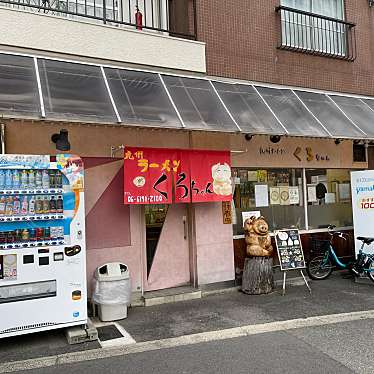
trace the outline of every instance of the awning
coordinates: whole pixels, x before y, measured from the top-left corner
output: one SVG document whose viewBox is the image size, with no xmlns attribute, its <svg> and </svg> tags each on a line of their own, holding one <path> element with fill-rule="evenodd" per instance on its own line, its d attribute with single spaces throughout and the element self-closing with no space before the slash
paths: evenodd
<svg viewBox="0 0 374 374">
<path fill-rule="evenodd" d="M 2 53 L 0 57 L 0 115 L 11 117 L 43 118 L 57 120 L 144 126 L 166 128 L 229 132 L 240 132 L 248 134 L 285 135 L 329 138 L 374 139 L 374 98 L 320 92 L 289 88 L 231 82 L 222 82 L 214 79 L 198 78 L 111 67 L 30 56 L 23 56 Z"/>
</svg>

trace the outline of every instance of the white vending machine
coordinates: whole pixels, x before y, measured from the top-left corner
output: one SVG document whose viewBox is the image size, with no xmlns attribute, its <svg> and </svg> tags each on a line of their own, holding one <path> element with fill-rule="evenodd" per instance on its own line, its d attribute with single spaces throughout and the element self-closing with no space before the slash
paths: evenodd
<svg viewBox="0 0 374 374">
<path fill-rule="evenodd" d="M 46 330 L 85 324 L 87 320 L 86 265 L 83 162 L 79 157 L 66 154 L 60 154 L 56 156 L 36 155 L 0 155 L 0 338 Z"/>
</svg>

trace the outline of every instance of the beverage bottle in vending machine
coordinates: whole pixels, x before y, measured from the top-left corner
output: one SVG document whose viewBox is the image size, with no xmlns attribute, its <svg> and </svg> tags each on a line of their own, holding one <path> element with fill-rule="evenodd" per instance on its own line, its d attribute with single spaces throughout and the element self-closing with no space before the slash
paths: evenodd
<svg viewBox="0 0 374 374">
<path fill-rule="evenodd" d="M 62 173 L 58 170 L 56 171 L 55 180 L 55 187 L 58 188 L 62 188 L 63 186 L 63 182 Z"/>
<path fill-rule="evenodd" d="M 33 170 L 29 170 L 28 177 L 28 185 L 30 189 L 35 189 L 36 185 L 35 171 Z"/>
<path fill-rule="evenodd" d="M 50 212 L 50 203 L 49 196 L 44 196 L 42 204 L 43 206 L 43 213 L 45 214 L 49 214 Z"/>
<path fill-rule="evenodd" d="M 57 201 L 56 204 L 56 209 L 57 213 L 62 213 L 64 212 L 63 205 L 63 199 L 62 195 L 58 195 Z"/>
<path fill-rule="evenodd" d="M 41 170 L 37 170 L 36 173 L 35 180 L 36 188 L 42 188 L 42 172 Z"/>
<path fill-rule="evenodd" d="M 13 198 L 12 196 L 8 196 L 7 199 L 5 209 L 5 215 L 10 216 L 14 215 L 13 214 L 13 209 L 14 207 L 13 202 Z"/>
<path fill-rule="evenodd" d="M 1 216 L 5 215 L 6 201 L 5 195 L 4 197 L 3 195 L 0 199 L 0 216 Z"/>
<path fill-rule="evenodd" d="M 38 195 L 40 196 L 36 196 L 35 205 L 35 213 L 38 214 L 42 214 L 43 212 L 43 203 L 42 196 Z"/>
<path fill-rule="evenodd" d="M 42 175 L 42 187 L 45 189 L 49 189 L 50 187 L 50 181 L 49 177 L 48 170 L 43 170 Z"/>
<path fill-rule="evenodd" d="M 13 173 L 13 179 L 12 183 L 13 185 L 13 189 L 19 189 L 21 185 L 21 178 L 20 171 L 18 170 L 14 170 Z"/>
<path fill-rule="evenodd" d="M 0 189 L 4 189 L 5 187 L 5 171 L 1 169 L 0 170 Z"/>
<path fill-rule="evenodd" d="M 21 174 L 21 178 L 20 185 L 21 183 L 21 188 L 26 189 L 29 187 L 28 182 L 28 175 L 26 170 L 22 170 Z"/>
<path fill-rule="evenodd" d="M 56 173 L 55 170 L 49 170 L 49 180 L 50 188 L 54 188 L 56 187 L 55 180 Z"/>
<path fill-rule="evenodd" d="M 20 214 L 21 206 L 19 196 L 15 196 L 14 198 L 13 205 L 13 213 L 14 215 L 18 215 Z"/>
<path fill-rule="evenodd" d="M 50 213 L 56 213 L 57 211 L 57 205 L 55 196 L 52 195 L 50 199 L 49 205 Z"/>
<path fill-rule="evenodd" d="M 9 168 L 6 172 L 5 177 L 5 188 L 7 189 L 11 189 L 12 187 L 13 181 L 13 177 L 12 172 Z"/>
<path fill-rule="evenodd" d="M 21 215 L 27 215 L 28 213 L 29 205 L 28 201 L 28 197 L 25 195 L 24 195 L 21 202 Z"/>
<path fill-rule="evenodd" d="M 30 215 L 34 215 L 35 213 L 35 196 L 31 195 L 33 196 L 30 196 L 30 198 L 28 202 L 28 214 Z"/>
</svg>

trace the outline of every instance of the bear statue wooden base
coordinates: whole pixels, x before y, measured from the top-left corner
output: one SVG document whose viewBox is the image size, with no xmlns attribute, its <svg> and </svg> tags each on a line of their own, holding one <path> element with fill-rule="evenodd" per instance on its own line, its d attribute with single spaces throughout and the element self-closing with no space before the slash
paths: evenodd
<svg viewBox="0 0 374 374">
<path fill-rule="evenodd" d="M 267 294 L 273 291 L 274 287 L 274 281 L 272 265 L 273 265 L 273 259 L 270 257 L 253 257 L 249 258 L 246 258 L 244 268 L 242 280 L 242 291 L 247 294 L 255 295 L 262 294 Z"/>
</svg>

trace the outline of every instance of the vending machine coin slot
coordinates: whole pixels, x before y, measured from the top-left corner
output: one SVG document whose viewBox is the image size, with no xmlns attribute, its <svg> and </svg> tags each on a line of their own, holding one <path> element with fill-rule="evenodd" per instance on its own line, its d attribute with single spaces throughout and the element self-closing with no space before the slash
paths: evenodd
<svg viewBox="0 0 374 374">
<path fill-rule="evenodd" d="M 54 254 L 54 261 L 62 261 L 64 260 L 64 256 L 63 252 L 57 252 L 55 253 Z"/>
<path fill-rule="evenodd" d="M 74 245 L 76 246 L 69 247 L 65 247 L 65 255 L 70 257 L 73 256 L 74 256 L 81 252 L 81 247 L 78 245 Z"/>
</svg>

